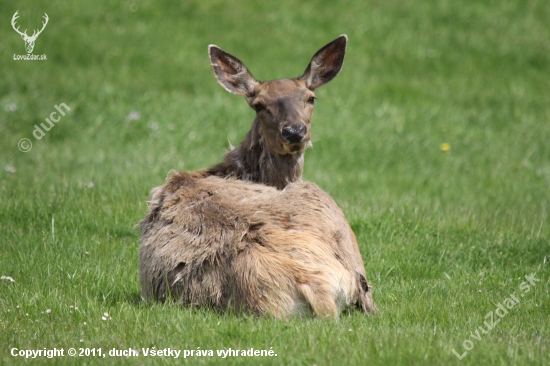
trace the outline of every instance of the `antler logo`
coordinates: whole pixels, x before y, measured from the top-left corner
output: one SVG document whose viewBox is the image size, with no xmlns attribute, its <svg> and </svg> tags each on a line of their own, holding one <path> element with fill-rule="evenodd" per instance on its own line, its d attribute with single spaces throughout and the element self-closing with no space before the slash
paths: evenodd
<svg viewBox="0 0 550 366">
<path fill-rule="evenodd" d="M 25 47 L 28 54 L 32 53 L 36 40 L 39 34 L 43 31 L 47 24 L 49 19 L 46 12 L 44 16 L 45 21 L 43 24 L 42 29 L 38 30 L 34 30 L 32 36 L 28 36 L 26 33 L 27 29 L 23 32 L 19 31 L 19 27 L 16 28 L 16 20 L 19 16 L 18 15 L 18 10 L 13 16 L 11 23 L 13 28 L 17 33 L 21 35 L 25 43 Z"/>
</svg>

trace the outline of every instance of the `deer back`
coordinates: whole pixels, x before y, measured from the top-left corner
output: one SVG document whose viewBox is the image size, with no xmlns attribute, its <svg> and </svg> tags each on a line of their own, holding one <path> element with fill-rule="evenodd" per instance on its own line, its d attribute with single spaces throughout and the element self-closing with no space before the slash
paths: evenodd
<svg viewBox="0 0 550 366">
<path fill-rule="evenodd" d="M 331 197 L 313 183 L 294 183 L 281 190 L 237 180 L 222 179 L 215 177 L 197 178 L 185 173 L 177 173 L 164 185 L 154 189 L 147 217 L 141 222 L 142 240 L 140 251 L 140 280 L 144 299 L 163 301 L 170 297 L 185 305 L 210 306 L 220 310 L 231 308 L 255 314 L 283 318 L 295 315 L 314 314 L 320 316 L 337 316 L 344 308 L 357 307 L 366 312 L 376 311 L 370 287 L 367 283 L 364 266 L 355 237 L 343 214 Z"/>
</svg>

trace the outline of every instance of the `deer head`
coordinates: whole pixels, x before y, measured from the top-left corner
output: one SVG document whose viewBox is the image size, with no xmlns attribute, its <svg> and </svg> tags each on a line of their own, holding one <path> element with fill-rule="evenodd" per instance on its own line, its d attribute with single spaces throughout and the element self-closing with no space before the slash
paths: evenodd
<svg viewBox="0 0 550 366">
<path fill-rule="evenodd" d="M 251 139 L 259 141 L 263 148 L 268 150 L 270 155 L 275 157 L 287 155 L 300 154 L 310 145 L 311 132 L 310 128 L 314 102 L 316 98 L 314 91 L 334 78 L 342 68 L 347 42 L 347 35 L 341 35 L 336 39 L 320 49 L 313 57 L 302 76 L 291 79 L 284 79 L 262 82 L 255 79 L 242 61 L 214 45 L 209 45 L 209 55 L 212 68 L 219 83 L 227 90 L 232 93 L 243 95 L 249 104 L 256 112 L 255 122 L 260 126 L 257 132 L 261 135 Z M 252 133 L 256 132 L 253 125 Z"/>
<path fill-rule="evenodd" d="M 11 20 L 11 24 L 14 30 L 19 34 L 20 34 L 25 43 L 25 47 L 28 54 L 32 53 L 34 46 L 36 40 L 39 34 L 43 31 L 47 24 L 49 19 L 46 12 L 44 16 L 45 21 L 43 23 L 42 29 L 38 30 L 34 30 L 32 36 L 28 36 L 26 33 L 27 29 L 23 32 L 19 31 L 19 27 L 16 28 L 16 20 L 19 16 L 18 15 L 18 11 L 16 11 Z"/>
</svg>

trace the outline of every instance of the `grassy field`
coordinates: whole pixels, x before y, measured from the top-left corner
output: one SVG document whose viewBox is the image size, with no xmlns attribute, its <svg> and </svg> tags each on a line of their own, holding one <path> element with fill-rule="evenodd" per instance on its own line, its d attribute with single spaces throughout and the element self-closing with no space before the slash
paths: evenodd
<svg viewBox="0 0 550 366">
<path fill-rule="evenodd" d="M 550 361 L 550 3 L 546 1 L 349 1 L 279 2 L 193 1 L 17 1 L 0 0 L 0 73 L 0 276 L 0 334 L 0 364 L 117 364 L 330 365 L 548 365 Z M 330 84 L 318 90 L 313 123 L 314 148 L 307 151 L 304 176 L 329 192 L 343 209 L 358 238 L 380 316 L 373 317 L 354 312 L 342 315 L 338 321 L 315 319 L 272 320 L 141 302 L 138 276 L 139 233 L 134 226 L 144 217 L 150 189 L 163 183 L 169 170 L 194 170 L 219 162 L 230 141 L 236 145 L 248 130 L 254 114 L 241 97 L 228 94 L 214 80 L 207 57 L 207 45 L 213 43 L 241 58 L 259 80 L 300 76 L 315 50 L 344 32 L 350 38 L 343 72 Z M 162 357 L 68 357 L 68 348 L 109 351 L 148 348 L 182 350 L 178 360 Z M 21 30 L 39 28 L 45 11 L 50 23 L 37 39 L 33 54 L 48 56 L 46 61 L 15 61 L 13 55 L 26 55 L 23 41 L 9 25 L 14 11 L 19 10 Z M 66 357 L 27 359 L 11 356 L 12 350 L 51 349 L 64 348 Z M 39 140 L 32 131 L 63 103 L 71 109 Z M 216 349 L 274 350 L 276 357 L 216 356 Z M 214 357 L 183 357 L 183 350 L 213 350 Z M 32 143 L 32 150 L 23 153 L 17 145 L 24 137 Z"/>
</svg>

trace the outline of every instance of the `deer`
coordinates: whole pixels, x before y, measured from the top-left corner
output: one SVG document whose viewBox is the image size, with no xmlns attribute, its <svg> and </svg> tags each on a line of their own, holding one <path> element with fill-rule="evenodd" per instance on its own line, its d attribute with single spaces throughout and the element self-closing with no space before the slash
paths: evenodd
<svg viewBox="0 0 550 366">
<path fill-rule="evenodd" d="M 242 61 L 214 45 L 208 47 L 209 58 L 213 72 L 218 82 L 229 92 L 244 96 L 248 104 L 256 113 L 250 129 L 241 143 L 224 155 L 222 162 L 211 167 L 196 172 L 197 176 L 209 176 L 230 177 L 264 184 L 282 189 L 289 183 L 301 180 L 303 171 L 305 149 L 311 145 L 311 120 L 316 97 L 314 91 L 334 78 L 340 71 L 342 67 L 348 39 L 346 35 L 341 35 L 315 53 L 303 74 L 297 78 L 275 80 L 263 82 L 256 80 Z"/>
<path fill-rule="evenodd" d="M 37 38 L 45 28 L 49 20 L 48 16 L 45 12 L 44 19 L 45 20 L 42 24 L 42 28 L 39 30 L 34 30 L 32 36 L 27 36 L 27 29 L 23 32 L 19 31 L 19 25 L 16 29 L 16 20 L 19 16 L 18 15 L 18 11 L 16 11 L 12 18 L 11 22 L 12 28 L 19 34 L 20 34 L 25 43 L 25 47 L 28 54 L 32 53 Z"/>
<path fill-rule="evenodd" d="M 301 317 L 338 318 L 341 312 L 356 309 L 366 314 L 377 314 L 378 310 L 372 299 L 372 288 L 367 281 L 363 262 L 355 236 L 339 207 L 330 196 L 312 182 L 292 182 L 282 189 L 237 179 L 213 176 L 199 177 L 190 173 L 180 172 L 172 175 L 164 185 L 153 189 L 147 215 L 141 222 L 141 244 L 139 252 L 139 267 L 142 296 L 146 301 L 173 302 L 185 306 L 208 307 L 220 312 L 248 313 L 255 316 L 282 319 Z"/>
<path fill-rule="evenodd" d="M 310 143 L 310 126 L 314 100 L 314 90 L 332 80 L 341 71 L 348 36 L 342 35 L 322 48 L 315 54 L 301 77 L 261 82 L 256 80 L 241 61 L 213 45 L 209 46 L 210 61 L 217 81 L 230 92 L 243 95 L 257 114 L 242 144 L 225 154 L 223 162 L 202 171 L 173 173 L 162 186 L 152 189 L 147 215 L 138 225 L 141 230 L 139 265 L 142 298 L 148 301 L 174 301 L 185 306 L 207 306 L 223 312 L 231 309 L 256 315 L 287 319 L 294 316 L 313 316 L 338 318 L 341 311 L 356 308 L 367 314 L 377 313 L 356 238 L 343 213 L 332 198 L 315 184 L 301 181 L 304 151 Z"/>
</svg>

